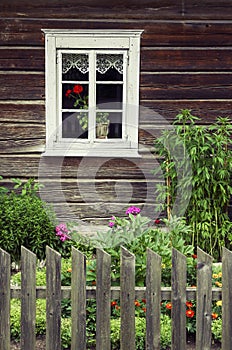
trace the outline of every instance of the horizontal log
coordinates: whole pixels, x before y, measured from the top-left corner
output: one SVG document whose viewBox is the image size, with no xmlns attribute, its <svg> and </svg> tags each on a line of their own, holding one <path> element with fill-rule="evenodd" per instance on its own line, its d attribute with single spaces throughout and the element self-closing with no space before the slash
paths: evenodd
<svg viewBox="0 0 232 350">
<path fill-rule="evenodd" d="M 45 145 L 45 140 L 43 139 L 33 139 L 25 140 L 19 139 L 17 140 L 11 139 L 8 140 L 0 141 L 0 152 L 3 154 L 27 154 L 40 153 L 44 151 Z"/>
<path fill-rule="evenodd" d="M 19 71 L 20 70 L 35 71 L 39 70 L 44 71 L 45 63 L 44 64 L 45 57 L 44 52 L 44 48 L 37 48 L 39 47 L 31 48 L 26 47 L 22 48 L 14 48 L 16 47 L 2 48 L 0 46 L 0 70 L 15 70 Z"/>
<path fill-rule="evenodd" d="M 141 2 L 128 0 L 123 2 L 121 1 L 111 1 L 111 3 L 102 0 L 99 2 L 88 1 L 75 3 L 72 0 L 65 2 L 59 0 L 47 2 L 45 0 L 34 2 L 30 2 L 27 0 L 21 1 L 19 4 L 16 0 L 12 0 L 10 4 L 5 0 L 2 0 L 3 2 L 0 15 L 3 17 L 28 17 L 41 18 L 49 16 L 53 18 L 132 18 L 136 19 L 145 18 L 153 19 L 154 18 L 163 18 L 167 19 L 174 18 L 202 18 L 200 19 L 209 18 L 230 18 L 232 17 L 230 4 L 229 0 L 225 0 L 219 3 L 214 0 L 209 1 L 205 0 L 200 3 L 197 3 L 192 0 L 180 2 L 173 2 L 172 0 L 154 1 Z"/>
<path fill-rule="evenodd" d="M 141 54 L 141 71 L 178 71 L 182 72 L 187 71 L 231 71 L 231 59 L 232 49 L 230 48 L 226 49 L 222 48 L 175 48 L 172 49 L 163 47 L 163 48 L 142 49 Z"/>
<path fill-rule="evenodd" d="M 232 100 L 228 101 L 222 100 L 221 101 L 215 100 L 184 100 L 180 101 L 176 100 L 167 100 L 159 101 L 155 100 L 140 100 L 140 122 L 141 128 L 146 128 L 147 125 L 154 124 L 154 120 L 157 126 L 158 124 L 162 125 L 166 122 L 171 124 L 178 113 L 183 109 L 187 109 L 191 110 L 192 114 L 198 116 L 200 119 L 199 124 L 210 124 L 215 122 L 216 118 L 220 116 L 224 117 L 228 117 L 232 118 Z"/>
<path fill-rule="evenodd" d="M 88 29 L 132 29 L 136 28 L 144 31 L 142 35 L 141 43 L 142 47 L 151 46 L 173 46 L 177 47 L 182 46 L 199 47 L 203 46 L 210 47 L 222 46 L 224 47 L 232 45 L 232 23 L 224 20 L 222 15 L 221 21 L 198 21 L 184 20 L 177 21 L 167 20 L 163 21 L 155 18 L 149 21 L 141 19 L 137 20 L 129 19 L 125 19 L 110 21 L 102 19 L 85 21 L 79 18 L 66 20 L 64 19 L 54 19 L 51 21 L 46 18 L 37 20 L 28 18 L 7 19 L 2 18 L 0 24 L 0 45 L 21 46 L 44 46 L 44 38 L 40 28 L 47 28 L 51 29 L 55 28 L 72 29 L 86 29 L 86 22 L 88 25 Z M 36 61 L 32 64 L 38 64 L 37 60 L 41 59 L 39 51 Z M 6 52 L 3 57 L 5 58 Z"/>
<path fill-rule="evenodd" d="M 215 73 L 193 74 L 190 73 L 186 74 L 177 73 L 179 74 L 170 73 L 160 74 L 144 74 L 141 75 L 141 84 L 140 95 L 141 99 L 173 99 L 177 100 L 182 99 L 230 99 L 232 95 L 232 74 L 228 73 L 225 74 L 221 73 L 213 74 Z"/>
<path fill-rule="evenodd" d="M 62 180 L 57 182 L 58 181 L 47 182 L 45 181 L 41 182 L 44 186 L 40 191 L 41 196 L 48 202 L 58 203 L 66 201 L 69 203 L 83 203 L 85 202 L 93 204 L 105 202 L 109 203 L 110 202 L 119 203 L 132 201 L 135 202 L 142 202 L 147 200 L 155 202 L 154 188 L 156 183 L 161 181 L 155 178 L 153 179 L 145 179 L 139 181 L 135 179 L 121 180 L 120 181 L 107 179 L 103 181 L 93 179 L 90 181 L 75 180 L 66 182 Z"/>
<path fill-rule="evenodd" d="M 30 73 L 19 73 L 0 72 L 0 99 L 3 100 L 45 100 L 45 87 L 44 74 Z"/>
<path fill-rule="evenodd" d="M 1 122 L 6 122 L 29 123 L 39 123 L 44 124 L 45 122 L 45 106 L 43 101 L 40 101 L 43 103 L 30 103 L 24 102 L 23 104 L 20 100 L 21 103 L 15 102 L 17 103 L 1 103 L 0 106 L 0 118 Z"/>
<path fill-rule="evenodd" d="M 5 155 L 1 154 L 1 174 L 6 182 L 5 178 L 20 177 L 27 179 L 31 177 L 39 178 L 40 183 L 47 180 L 45 179 L 50 179 L 50 181 L 57 181 L 61 179 L 70 179 L 74 181 L 73 179 L 94 179 L 101 180 L 116 179 L 141 180 L 149 178 L 153 178 L 151 171 L 154 167 L 156 163 L 156 158 L 143 156 L 144 157 L 134 160 L 99 158 L 87 158 L 83 159 L 79 157 L 41 157 L 38 155 L 29 155 L 25 156 L 19 155 Z"/>
<path fill-rule="evenodd" d="M 12 123 L 6 123 L 8 122 L 2 123 L 0 121 L 0 141 L 12 140 L 16 141 L 17 140 L 27 140 L 40 139 L 45 138 L 45 124 L 40 124 L 16 123 L 18 122 Z"/>
</svg>

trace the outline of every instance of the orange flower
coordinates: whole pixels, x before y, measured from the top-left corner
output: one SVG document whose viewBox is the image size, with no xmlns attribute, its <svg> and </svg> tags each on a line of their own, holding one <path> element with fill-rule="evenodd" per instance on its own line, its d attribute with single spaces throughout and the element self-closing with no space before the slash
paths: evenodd
<svg viewBox="0 0 232 350">
<path fill-rule="evenodd" d="M 170 310 L 172 309 L 172 303 L 170 302 L 168 303 L 167 303 L 165 307 Z"/>
<path fill-rule="evenodd" d="M 212 313 L 211 317 L 212 315 L 212 319 L 217 319 L 218 318 L 218 314 L 216 313 Z"/>
<path fill-rule="evenodd" d="M 146 307 L 143 307 L 142 309 L 145 313 L 146 311 Z"/>
<path fill-rule="evenodd" d="M 222 283 L 221 283 L 218 281 L 216 281 L 215 284 L 216 285 L 221 288 L 222 287 Z"/>
<path fill-rule="evenodd" d="M 115 308 L 116 310 L 120 310 L 120 306 L 116 305 Z"/>
<path fill-rule="evenodd" d="M 195 314 L 195 312 L 193 310 L 189 309 L 187 310 L 186 311 L 186 316 L 189 318 L 193 318 Z"/>
<path fill-rule="evenodd" d="M 188 308 L 192 308 L 193 306 L 193 305 L 189 300 L 188 302 L 187 300 L 186 305 Z"/>
<path fill-rule="evenodd" d="M 138 307 L 141 305 L 139 301 L 135 300 L 134 302 L 135 306 L 139 306 Z"/>
<path fill-rule="evenodd" d="M 69 268 L 68 267 L 67 272 L 71 272 L 70 273 L 73 271 L 71 270 L 73 269 Z"/>
<path fill-rule="evenodd" d="M 142 302 L 146 304 L 146 299 L 142 299 Z"/>
<path fill-rule="evenodd" d="M 92 281 L 92 285 L 96 285 L 96 281 Z"/>
<path fill-rule="evenodd" d="M 111 304 L 111 306 L 116 306 L 117 304 L 117 302 L 116 301 L 112 301 Z"/>
</svg>

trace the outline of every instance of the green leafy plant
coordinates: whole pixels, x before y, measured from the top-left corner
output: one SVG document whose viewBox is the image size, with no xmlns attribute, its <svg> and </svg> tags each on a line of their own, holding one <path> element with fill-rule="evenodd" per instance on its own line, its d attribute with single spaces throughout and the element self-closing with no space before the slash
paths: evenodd
<svg viewBox="0 0 232 350">
<path fill-rule="evenodd" d="M 166 315 L 161 315 L 161 333 L 160 337 L 161 349 L 167 349 L 167 347 L 171 345 L 171 318 Z M 136 339 L 136 349 L 139 350 L 144 350 L 145 348 L 146 326 L 146 319 L 143 317 L 135 317 Z M 121 322 L 119 318 L 115 319 L 111 319 L 111 343 L 112 349 L 116 350 L 120 348 L 120 326 Z"/>
<path fill-rule="evenodd" d="M 232 153 L 231 149 L 232 139 L 232 129 L 231 120 L 227 118 L 218 117 L 214 123 L 208 126 L 199 125 L 200 118 L 193 116 L 189 110 L 182 110 L 176 117 L 173 124 L 173 129 L 164 132 L 160 137 L 155 140 L 155 152 L 161 157 L 160 165 L 165 177 L 165 185 L 159 185 L 159 193 L 158 198 L 162 204 L 166 197 L 166 201 L 163 207 L 167 211 L 168 219 L 172 214 L 174 205 L 178 200 L 179 189 L 182 189 L 183 200 L 189 201 L 185 214 L 188 223 L 192 228 L 191 244 L 195 246 L 199 246 L 218 260 L 221 256 L 221 250 L 222 246 L 227 246 L 230 250 L 232 238 L 232 224 L 229 219 L 228 214 L 228 206 L 232 191 L 231 181 L 232 169 Z M 177 162 L 176 155 L 181 151 L 183 155 L 182 159 Z M 190 165 L 191 174 L 186 171 L 186 167 Z"/>
<path fill-rule="evenodd" d="M 12 262 L 19 262 L 21 251 L 21 245 L 29 249 L 36 254 L 38 259 L 45 259 L 46 244 L 52 247 L 58 249 L 60 245 L 59 241 L 55 235 L 54 230 L 56 220 L 56 216 L 51 206 L 49 206 L 45 203 L 35 194 L 40 186 L 31 179 L 23 185 L 20 180 L 12 179 L 15 184 L 15 188 L 7 193 L 0 194 L 0 247 L 4 250 L 11 254 Z"/>
</svg>

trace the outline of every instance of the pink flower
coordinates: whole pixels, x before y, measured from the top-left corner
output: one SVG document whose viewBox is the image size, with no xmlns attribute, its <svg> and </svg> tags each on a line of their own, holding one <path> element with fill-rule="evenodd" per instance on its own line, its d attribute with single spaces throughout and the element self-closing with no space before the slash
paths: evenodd
<svg viewBox="0 0 232 350">
<path fill-rule="evenodd" d="M 133 206 L 129 207 L 126 211 L 127 216 L 129 214 L 131 214 L 136 215 L 140 213 L 141 209 L 137 207 Z"/>
<path fill-rule="evenodd" d="M 69 236 L 68 234 L 68 230 L 66 224 L 62 223 L 58 225 L 57 225 L 55 229 L 56 233 L 56 235 L 61 239 L 59 240 L 64 241 L 71 238 Z"/>
</svg>

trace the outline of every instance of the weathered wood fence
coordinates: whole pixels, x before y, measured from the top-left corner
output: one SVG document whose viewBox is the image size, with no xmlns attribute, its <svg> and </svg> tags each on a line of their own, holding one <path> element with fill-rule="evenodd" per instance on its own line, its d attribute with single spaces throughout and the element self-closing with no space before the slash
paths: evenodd
<svg viewBox="0 0 232 350">
<path fill-rule="evenodd" d="M 86 299 L 96 299 L 97 308 L 96 313 L 96 350 L 110 350 L 110 327 L 111 299 L 120 299 L 121 313 L 121 329 L 120 350 L 135 350 L 135 334 L 134 303 L 135 299 L 146 298 L 146 349 L 153 350 L 160 350 L 160 314 L 161 300 L 172 300 L 172 349 L 179 350 L 186 349 L 186 300 L 196 300 L 197 307 L 196 314 L 196 350 L 211 350 L 211 316 L 212 300 L 222 300 L 222 350 L 232 350 L 232 253 L 225 248 L 223 249 L 222 272 L 222 288 L 212 288 L 212 257 L 208 255 L 198 248 L 197 288 L 186 288 L 186 257 L 173 248 L 172 255 L 172 284 L 170 288 L 161 286 L 161 257 L 149 249 L 147 251 L 147 262 L 146 287 L 135 287 L 135 256 L 123 247 L 121 249 L 121 260 L 120 287 L 111 287 L 111 256 L 102 250 L 97 249 L 97 266 L 96 287 L 86 287 L 86 257 L 76 249 L 72 247 L 72 281 L 70 287 L 61 286 L 61 255 L 47 246 L 46 254 L 46 287 L 36 287 L 36 256 L 22 246 L 21 266 L 22 278 L 21 287 L 11 287 L 10 283 L 11 269 L 10 255 L 0 248 L 0 350 L 10 350 L 10 298 L 21 298 L 21 350 L 34 350 L 36 337 L 35 332 L 36 298 L 46 298 L 46 350 L 61 350 L 61 299 L 70 297 L 72 305 L 72 337 L 71 350 L 86 350 Z"/>
</svg>

